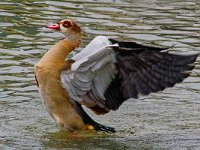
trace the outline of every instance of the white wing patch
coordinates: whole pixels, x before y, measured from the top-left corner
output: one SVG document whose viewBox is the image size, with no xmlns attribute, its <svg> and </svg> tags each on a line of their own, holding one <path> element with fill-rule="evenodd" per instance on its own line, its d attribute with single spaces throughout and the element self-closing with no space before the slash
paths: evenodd
<svg viewBox="0 0 200 150">
<path fill-rule="evenodd" d="M 98 103 L 104 103 L 103 101 L 105 100 L 104 93 L 106 89 L 114 78 L 116 73 L 115 62 L 116 62 L 115 53 L 110 47 L 116 46 L 118 45 L 111 45 L 111 43 L 108 39 L 108 38 L 103 36 L 99 36 L 90 42 L 88 46 L 79 53 L 75 55 L 72 59 L 76 61 L 73 63 L 70 70 L 68 70 L 62 71 L 61 76 L 61 80 L 64 86 L 73 100 L 80 101 L 84 101 L 86 97 L 88 97 L 89 94 L 92 99 L 88 99 L 89 103 L 90 103 L 90 101 L 92 106 L 92 101 L 98 101 Z"/>
<path fill-rule="evenodd" d="M 82 51 L 78 53 L 73 57 L 71 58 L 76 61 L 77 61 L 83 58 L 84 58 L 89 55 L 93 52 L 94 52 L 94 53 L 98 51 L 98 49 L 102 48 L 103 47 L 111 44 L 111 43 L 108 39 L 107 37 L 103 36 L 98 36 L 94 38 Z"/>
</svg>

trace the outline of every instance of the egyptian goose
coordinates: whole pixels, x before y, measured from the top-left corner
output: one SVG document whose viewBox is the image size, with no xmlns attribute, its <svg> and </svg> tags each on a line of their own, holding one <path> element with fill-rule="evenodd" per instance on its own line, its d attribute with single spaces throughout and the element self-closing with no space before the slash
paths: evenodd
<svg viewBox="0 0 200 150">
<path fill-rule="evenodd" d="M 111 132 L 115 132 L 114 128 L 99 124 L 90 118 L 84 110 L 81 105 L 88 107 L 98 115 L 107 113 L 111 110 L 117 110 L 123 102 L 130 98 L 137 98 L 141 95 L 147 95 L 153 92 L 161 91 L 168 87 L 172 87 L 177 83 L 182 82 L 185 78 L 189 76 L 189 71 L 193 69 L 198 54 L 187 55 L 171 54 L 164 48 L 146 46 L 133 42 L 122 42 L 103 36 L 97 36 L 80 52 L 71 58 L 67 58 L 68 54 L 76 48 L 79 47 L 82 37 L 82 31 L 79 25 L 73 20 L 69 19 L 65 19 L 54 25 L 47 26 L 48 28 L 57 30 L 63 33 L 65 38 L 56 43 L 51 49 L 47 51 L 35 66 L 35 75 L 39 91 L 40 94 L 46 109 L 61 129 L 68 131 L 83 130 L 91 130 Z"/>
</svg>

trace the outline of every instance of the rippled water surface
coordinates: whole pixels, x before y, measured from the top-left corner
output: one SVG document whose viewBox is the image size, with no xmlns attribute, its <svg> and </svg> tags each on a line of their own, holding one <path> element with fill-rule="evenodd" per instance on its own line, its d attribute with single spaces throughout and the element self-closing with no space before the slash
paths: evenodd
<svg viewBox="0 0 200 150">
<path fill-rule="evenodd" d="M 195 0 L 128 0 L 88 0 L 82 1 L 76 0 L 44 1 L 28 0 L 24 1 L 12 0 L 5 0 L 0 2 L 0 149 L 73 149 L 175 149 L 200 149 L 200 72 L 198 63 L 192 74 L 188 79 L 172 88 L 137 100 L 133 99 L 124 103 L 120 109 L 104 116 L 96 116 L 91 114 L 93 118 L 99 122 L 115 127 L 117 131 L 114 135 L 96 134 L 69 135 L 66 133 L 60 132 L 56 125 L 43 108 L 36 86 L 34 79 L 33 66 L 48 49 L 59 40 L 61 35 L 45 28 L 45 25 L 67 18 L 74 18 L 81 24 L 85 31 L 85 35 L 82 47 L 88 43 L 92 38 L 98 35 L 103 35 L 122 40 L 136 41 L 145 44 L 161 46 L 176 46 L 170 51 L 178 53 L 191 53 L 200 50 L 200 7 Z"/>
</svg>

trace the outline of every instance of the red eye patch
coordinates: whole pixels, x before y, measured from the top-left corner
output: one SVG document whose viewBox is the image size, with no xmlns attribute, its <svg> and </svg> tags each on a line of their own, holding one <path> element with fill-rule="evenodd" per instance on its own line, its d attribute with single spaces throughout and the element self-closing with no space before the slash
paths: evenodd
<svg viewBox="0 0 200 150">
<path fill-rule="evenodd" d="M 68 28 L 72 26 L 72 22 L 68 20 L 66 20 L 62 22 L 62 25 L 66 28 Z"/>
</svg>

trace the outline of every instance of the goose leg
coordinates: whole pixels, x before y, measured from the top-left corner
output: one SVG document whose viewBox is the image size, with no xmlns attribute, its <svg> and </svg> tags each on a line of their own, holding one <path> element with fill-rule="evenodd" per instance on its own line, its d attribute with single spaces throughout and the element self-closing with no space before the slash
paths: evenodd
<svg viewBox="0 0 200 150">
<path fill-rule="evenodd" d="M 94 130 L 99 131 L 103 131 L 109 133 L 113 133 L 117 131 L 112 127 L 107 126 L 103 125 L 100 124 L 94 121 L 84 110 L 81 105 L 77 102 L 76 101 L 76 106 L 75 108 L 82 118 L 84 123 L 86 124 L 84 125 L 92 125 L 94 128 Z"/>
</svg>

